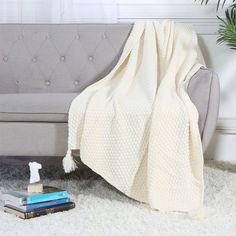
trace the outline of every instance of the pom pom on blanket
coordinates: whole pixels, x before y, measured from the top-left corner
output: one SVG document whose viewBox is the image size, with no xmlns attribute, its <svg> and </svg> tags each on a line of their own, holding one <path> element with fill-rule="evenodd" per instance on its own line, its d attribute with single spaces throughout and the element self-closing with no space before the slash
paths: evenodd
<svg viewBox="0 0 236 236">
<path fill-rule="evenodd" d="M 65 172 L 68 173 L 76 170 L 77 166 L 75 161 L 72 155 L 72 154 L 71 150 L 68 150 L 65 157 L 63 159 L 63 167 Z"/>
</svg>

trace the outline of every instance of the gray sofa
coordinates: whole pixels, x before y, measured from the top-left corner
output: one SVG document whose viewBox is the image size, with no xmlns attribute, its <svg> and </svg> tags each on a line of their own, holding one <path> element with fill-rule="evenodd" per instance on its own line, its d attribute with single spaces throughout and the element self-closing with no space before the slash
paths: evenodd
<svg viewBox="0 0 236 236">
<path fill-rule="evenodd" d="M 67 148 L 67 115 L 71 101 L 78 94 L 86 87 L 106 75 L 115 64 L 121 52 L 127 38 L 132 28 L 132 24 L 82 24 L 50 25 L 0 24 L 0 156 L 64 156 Z M 199 112 L 199 126 L 204 150 L 205 150 L 214 131 L 218 113 L 219 101 L 219 82 L 217 76 L 212 71 L 201 68 L 192 78 L 188 88 L 188 92 L 192 101 L 196 106 Z"/>
</svg>

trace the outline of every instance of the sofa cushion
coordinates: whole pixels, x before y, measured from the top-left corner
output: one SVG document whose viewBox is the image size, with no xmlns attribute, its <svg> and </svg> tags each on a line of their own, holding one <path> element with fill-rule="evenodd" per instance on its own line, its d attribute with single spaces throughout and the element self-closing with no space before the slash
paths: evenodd
<svg viewBox="0 0 236 236">
<path fill-rule="evenodd" d="M 24 94 L 0 94 L 0 121 L 30 121 L 35 122 L 33 121 L 58 122 L 67 122 L 68 116 L 67 114 L 69 110 L 70 105 L 72 101 L 78 94 L 74 93 L 38 93 L 36 94 L 26 93 Z"/>
</svg>

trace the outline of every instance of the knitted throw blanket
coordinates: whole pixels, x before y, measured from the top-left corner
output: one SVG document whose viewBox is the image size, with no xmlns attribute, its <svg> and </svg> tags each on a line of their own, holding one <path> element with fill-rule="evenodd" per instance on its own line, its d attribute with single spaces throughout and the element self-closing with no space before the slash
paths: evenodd
<svg viewBox="0 0 236 236">
<path fill-rule="evenodd" d="M 69 125 L 68 152 L 63 161 L 65 172 L 69 172 L 75 169 L 76 165 L 71 154 L 71 150 L 79 148 L 82 162 L 88 166 L 120 191 L 132 198 L 149 204 L 151 208 L 163 211 L 178 211 L 191 212 L 203 207 L 204 184 L 203 179 L 203 156 L 200 136 L 198 126 L 198 113 L 186 91 L 190 78 L 204 63 L 199 49 L 196 33 L 189 27 L 169 21 L 140 21 L 135 24 L 117 64 L 106 77 L 90 86 L 74 99 L 71 105 L 69 113 Z"/>
</svg>

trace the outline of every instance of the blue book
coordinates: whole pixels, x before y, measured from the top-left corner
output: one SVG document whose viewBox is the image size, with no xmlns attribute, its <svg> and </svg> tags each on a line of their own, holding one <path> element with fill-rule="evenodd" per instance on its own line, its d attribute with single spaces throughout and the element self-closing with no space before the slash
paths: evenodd
<svg viewBox="0 0 236 236">
<path fill-rule="evenodd" d="M 68 198 L 64 198 L 66 199 L 61 199 L 50 201 L 38 203 L 33 204 L 23 205 L 15 204 L 10 201 L 6 200 L 4 206 L 11 207 L 13 207 L 19 210 L 24 211 L 31 211 L 35 209 L 44 208 L 50 207 L 63 204 L 70 202 L 70 199 Z"/>
<path fill-rule="evenodd" d="M 17 216 L 23 219 L 28 219 L 36 217 L 53 213 L 69 210 L 75 208 L 75 203 L 73 202 L 67 202 L 69 203 L 59 204 L 61 205 L 50 206 L 46 208 L 41 208 L 35 209 L 31 211 L 23 211 L 12 206 L 4 206 L 4 212 L 6 212 Z"/>
<path fill-rule="evenodd" d="M 33 204 L 38 203 L 56 200 L 68 198 L 68 194 L 66 190 L 61 189 L 54 187 L 48 186 L 44 186 L 43 188 L 43 192 L 41 193 L 30 193 L 30 194 L 26 192 L 16 192 L 18 191 L 9 192 L 3 195 L 3 200 L 12 202 L 12 204 L 21 205 Z"/>
</svg>

